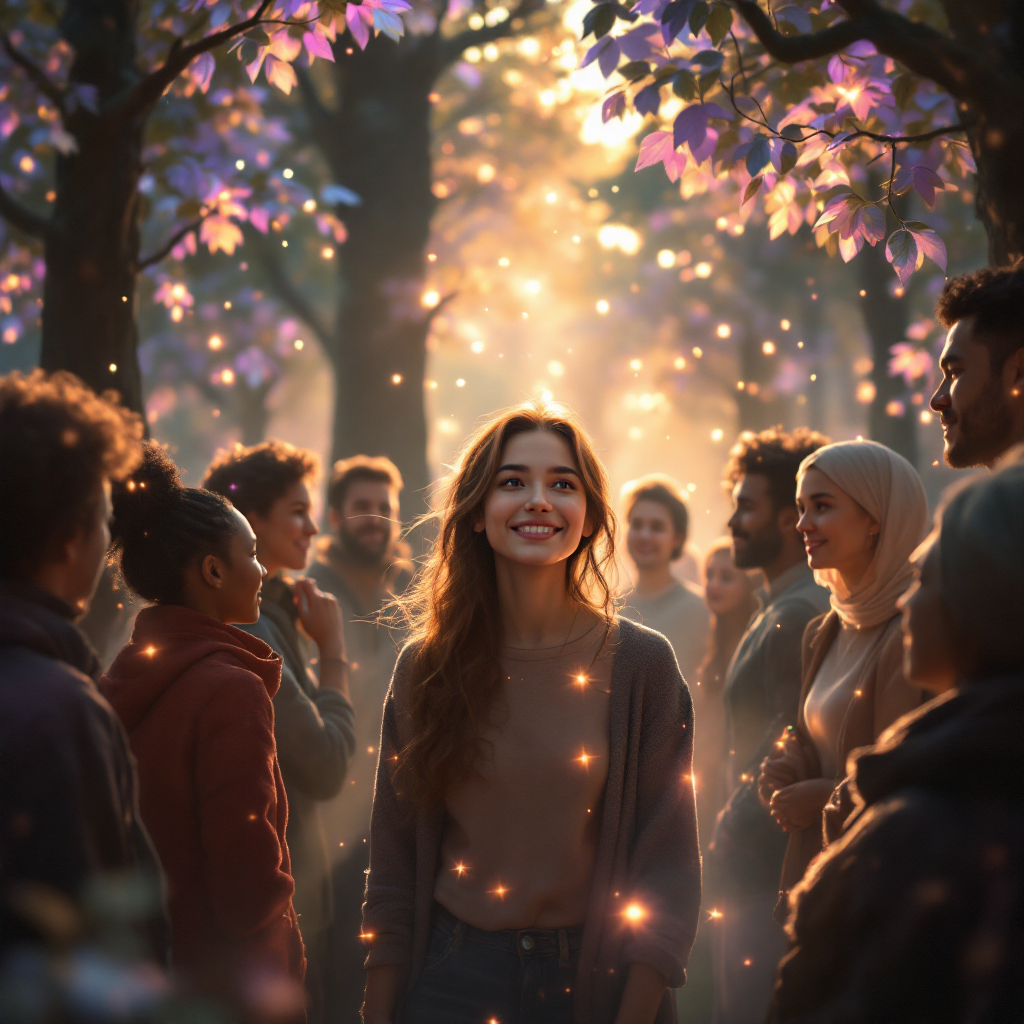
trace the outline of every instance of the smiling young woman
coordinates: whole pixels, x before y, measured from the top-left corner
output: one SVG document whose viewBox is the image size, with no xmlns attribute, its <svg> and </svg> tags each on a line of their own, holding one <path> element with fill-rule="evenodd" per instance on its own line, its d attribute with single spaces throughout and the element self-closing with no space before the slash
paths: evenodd
<svg viewBox="0 0 1024 1024">
<path fill-rule="evenodd" d="M 758 791 L 777 821 L 791 834 L 781 886 L 785 892 L 795 885 L 822 844 L 822 814 L 833 793 L 845 777 L 847 757 L 853 749 L 872 744 L 891 723 L 923 702 L 923 691 L 908 683 L 903 672 L 903 645 L 897 601 L 913 582 L 912 555 L 925 534 L 928 512 L 925 490 L 914 468 L 902 457 L 874 441 L 853 441 L 824 446 L 803 461 L 797 478 L 798 530 L 802 536 L 810 568 L 831 593 L 832 610 L 809 624 L 804 637 L 803 680 L 796 731 L 762 765 Z"/>
<path fill-rule="evenodd" d="M 562 407 L 528 405 L 500 414 L 469 439 L 440 499 L 438 538 L 409 601 L 414 637 L 400 658 L 386 704 L 373 812 L 363 934 L 370 953 L 364 1017 L 368 1024 L 433 1024 L 525 1019 L 542 1024 L 650 1024 L 674 1019 L 667 989 L 682 983 L 699 908 L 700 874 L 691 768 L 693 722 L 691 700 L 664 637 L 614 616 L 606 570 L 613 556 L 614 523 L 603 469 L 580 422 Z"/>
</svg>

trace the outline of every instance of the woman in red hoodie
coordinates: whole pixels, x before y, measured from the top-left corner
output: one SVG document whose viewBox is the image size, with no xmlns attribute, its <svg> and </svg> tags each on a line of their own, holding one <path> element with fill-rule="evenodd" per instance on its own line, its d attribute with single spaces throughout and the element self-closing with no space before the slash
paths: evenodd
<svg viewBox="0 0 1024 1024">
<path fill-rule="evenodd" d="M 228 623 L 257 621 L 264 569 L 256 559 L 256 538 L 244 517 L 218 494 L 182 486 L 176 467 L 158 445 L 146 444 L 143 465 L 113 493 L 113 547 L 126 585 L 151 605 L 140 611 L 131 640 L 116 658 L 101 688 L 124 722 L 139 767 L 141 811 L 167 875 L 174 964 L 185 986 L 231 1006 L 244 1017 L 302 1019 L 303 947 L 292 902 L 293 882 L 285 836 L 287 805 L 275 748 L 271 699 L 280 684 L 281 660 L 266 643 Z"/>
</svg>

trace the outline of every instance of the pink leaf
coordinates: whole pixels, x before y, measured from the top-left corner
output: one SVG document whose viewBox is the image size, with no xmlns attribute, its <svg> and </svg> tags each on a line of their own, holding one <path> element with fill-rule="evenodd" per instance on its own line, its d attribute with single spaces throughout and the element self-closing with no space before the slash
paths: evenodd
<svg viewBox="0 0 1024 1024">
<path fill-rule="evenodd" d="M 327 38 L 323 35 L 313 32 L 306 32 L 303 36 L 303 41 L 309 57 L 309 62 L 311 66 L 316 56 L 334 63 L 335 60 L 333 51 Z"/>
<path fill-rule="evenodd" d="M 205 94 L 208 90 L 215 67 L 215 61 L 213 55 L 209 53 L 202 53 L 192 63 L 189 70 L 191 77 L 201 92 Z"/>
<path fill-rule="evenodd" d="M 255 207 L 249 211 L 249 222 L 258 230 L 265 235 L 268 231 L 269 227 L 270 215 L 269 211 L 261 207 Z"/>
<path fill-rule="evenodd" d="M 931 260 L 945 272 L 947 265 L 947 251 L 944 244 L 937 234 L 923 223 L 916 222 L 908 222 L 907 226 L 915 242 L 920 253 Z"/>
<path fill-rule="evenodd" d="M 913 235 L 909 230 L 899 229 L 890 236 L 886 248 L 886 257 L 893 265 L 902 285 L 906 286 L 907 282 L 916 268 L 918 253 L 917 243 Z"/>
</svg>

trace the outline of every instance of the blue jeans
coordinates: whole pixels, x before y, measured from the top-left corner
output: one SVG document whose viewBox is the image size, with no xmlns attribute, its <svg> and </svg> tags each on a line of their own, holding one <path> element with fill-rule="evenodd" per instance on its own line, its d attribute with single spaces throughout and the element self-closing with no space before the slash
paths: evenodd
<svg viewBox="0 0 1024 1024">
<path fill-rule="evenodd" d="M 582 928 L 485 931 L 468 925 L 435 903 L 435 912 L 424 969 L 404 1007 L 403 1024 L 540 1024 L 572 1024 L 572 991 L 576 982 Z"/>
</svg>

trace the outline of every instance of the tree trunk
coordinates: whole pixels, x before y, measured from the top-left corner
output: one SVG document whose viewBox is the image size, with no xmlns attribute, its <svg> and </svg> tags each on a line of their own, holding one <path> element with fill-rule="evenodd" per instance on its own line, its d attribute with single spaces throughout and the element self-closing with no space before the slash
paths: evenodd
<svg viewBox="0 0 1024 1024">
<path fill-rule="evenodd" d="M 405 480 L 408 510 L 421 512 L 430 477 L 426 459 L 427 433 L 423 387 L 430 316 L 419 304 L 425 278 L 425 252 L 437 201 L 431 192 L 432 174 L 429 95 L 439 70 L 436 36 L 405 37 L 399 45 L 380 35 L 336 65 L 338 105 L 330 114 L 330 135 L 320 140 L 335 180 L 359 194 L 362 204 L 342 211 L 350 236 L 337 255 L 341 292 L 335 335 L 328 353 L 337 375 L 333 446 L 334 459 L 359 453 L 386 455 L 397 464 Z"/>
<path fill-rule="evenodd" d="M 903 378 L 891 376 L 888 371 L 891 346 L 904 339 L 909 322 L 909 307 L 906 299 L 890 294 L 889 287 L 895 280 L 891 266 L 886 259 L 883 243 L 867 248 L 857 257 L 861 287 L 866 294 L 861 299 L 865 326 L 870 340 L 873 365 L 871 379 L 876 391 L 869 409 L 869 436 L 902 455 L 913 465 L 917 465 L 918 453 L 914 408 L 911 404 Z"/>
<path fill-rule="evenodd" d="M 137 349 L 135 291 L 139 245 L 138 187 L 144 119 L 124 121 L 117 115 L 94 115 L 80 105 L 68 118 L 68 128 L 78 141 L 79 151 L 57 159 L 54 211 L 45 241 L 46 276 L 44 290 L 41 365 L 45 370 L 70 370 L 99 392 L 113 386 L 128 407 L 141 413 L 143 400 Z M 70 84 L 94 86 L 101 103 L 139 78 L 135 60 L 136 5 L 120 0 L 69 0 L 60 25 L 62 36 L 76 51 L 70 73 Z"/>
</svg>

